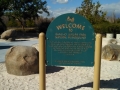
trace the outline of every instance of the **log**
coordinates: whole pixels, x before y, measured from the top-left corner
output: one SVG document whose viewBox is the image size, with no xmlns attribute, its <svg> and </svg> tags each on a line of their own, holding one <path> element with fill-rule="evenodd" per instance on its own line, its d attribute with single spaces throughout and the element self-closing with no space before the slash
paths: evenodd
<svg viewBox="0 0 120 90">
<path fill-rule="evenodd" d="M 107 44 L 109 45 L 105 45 L 102 49 L 101 59 L 102 57 L 102 59 L 109 60 L 109 61 L 112 60 L 120 60 L 120 45 L 112 44 Z"/>
</svg>

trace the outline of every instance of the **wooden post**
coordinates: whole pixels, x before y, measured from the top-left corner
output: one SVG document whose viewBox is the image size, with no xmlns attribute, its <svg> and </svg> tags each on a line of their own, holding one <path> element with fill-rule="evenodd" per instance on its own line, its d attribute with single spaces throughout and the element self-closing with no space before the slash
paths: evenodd
<svg viewBox="0 0 120 90">
<path fill-rule="evenodd" d="M 102 40 L 102 35 L 101 34 L 97 34 L 96 36 L 95 49 L 95 58 L 94 71 L 94 77 L 93 90 L 99 90 L 100 86 L 100 75 L 101 61 L 101 54 Z"/>
<path fill-rule="evenodd" d="M 46 90 L 46 75 L 45 62 L 45 34 L 44 33 L 40 33 L 39 36 L 39 72 L 40 78 L 39 76 L 40 80 L 40 90 Z"/>
</svg>

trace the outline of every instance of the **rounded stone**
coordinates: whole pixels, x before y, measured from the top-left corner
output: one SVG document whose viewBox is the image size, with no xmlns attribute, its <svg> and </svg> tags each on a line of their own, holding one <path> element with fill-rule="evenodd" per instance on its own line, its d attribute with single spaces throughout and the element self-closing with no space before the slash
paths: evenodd
<svg viewBox="0 0 120 90">
<path fill-rule="evenodd" d="M 5 63 L 7 71 L 9 74 L 20 75 L 18 76 L 25 75 L 35 74 L 39 72 L 39 53 L 36 49 L 36 48 L 28 46 L 13 46 L 15 47 L 11 47 L 10 50 L 9 48 L 5 56 Z"/>
</svg>

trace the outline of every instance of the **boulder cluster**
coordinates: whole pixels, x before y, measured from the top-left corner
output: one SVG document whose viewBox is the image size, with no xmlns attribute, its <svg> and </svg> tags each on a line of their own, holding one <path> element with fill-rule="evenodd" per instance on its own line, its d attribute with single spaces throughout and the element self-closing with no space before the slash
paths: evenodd
<svg viewBox="0 0 120 90">
<path fill-rule="evenodd" d="M 39 55 L 38 48 L 38 44 L 35 44 L 31 46 L 24 46 L 20 45 L 11 47 L 7 50 L 5 57 L 5 65 L 8 73 L 11 74 L 21 76 L 33 74 L 39 73 Z M 15 41 L 16 38 L 18 34 L 17 30 L 13 29 L 10 29 L 5 31 L 1 34 L 0 38 L 8 41 Z"/>
</svg>

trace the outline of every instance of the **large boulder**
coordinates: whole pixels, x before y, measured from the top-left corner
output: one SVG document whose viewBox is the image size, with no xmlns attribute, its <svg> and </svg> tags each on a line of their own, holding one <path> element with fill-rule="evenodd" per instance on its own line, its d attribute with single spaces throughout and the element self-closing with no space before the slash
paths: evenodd
<svg viewBox="0 0 120 90">
<path fill-rule="evenodd" d="M 39 72 L 39 53 L 34 47 L 26 46 L 13 46 L 15 47 L 11 47 L 10 50 L 9 48 L 5 56 L 5 63 L 7 71 L 9 74 L 20 75 L 18 76 L 25 75 L 35 74 Z"/>
<path fill-rule="evenodd" d="M 11 38 L 15 38 L 17 33 L 15 29 L 12 29 L 4 31 L 1 35 L 1 39 L 9 40 L 7 39 Z"/>
<path fill-rule="evenodd" d="M 105 45 L 102 49 L 101 59 L 102 57 L 102 59 L 109 60 L 109 61 L 112 60 L 120 60 L 120 45 L 112 44 L 107 44 L 109 45 Z"/>
<path fill-rule="evenodd" d="M 32 47 L 36 48 L 39 52 L 39 44 L 33 44 Z"/>
</svg>

